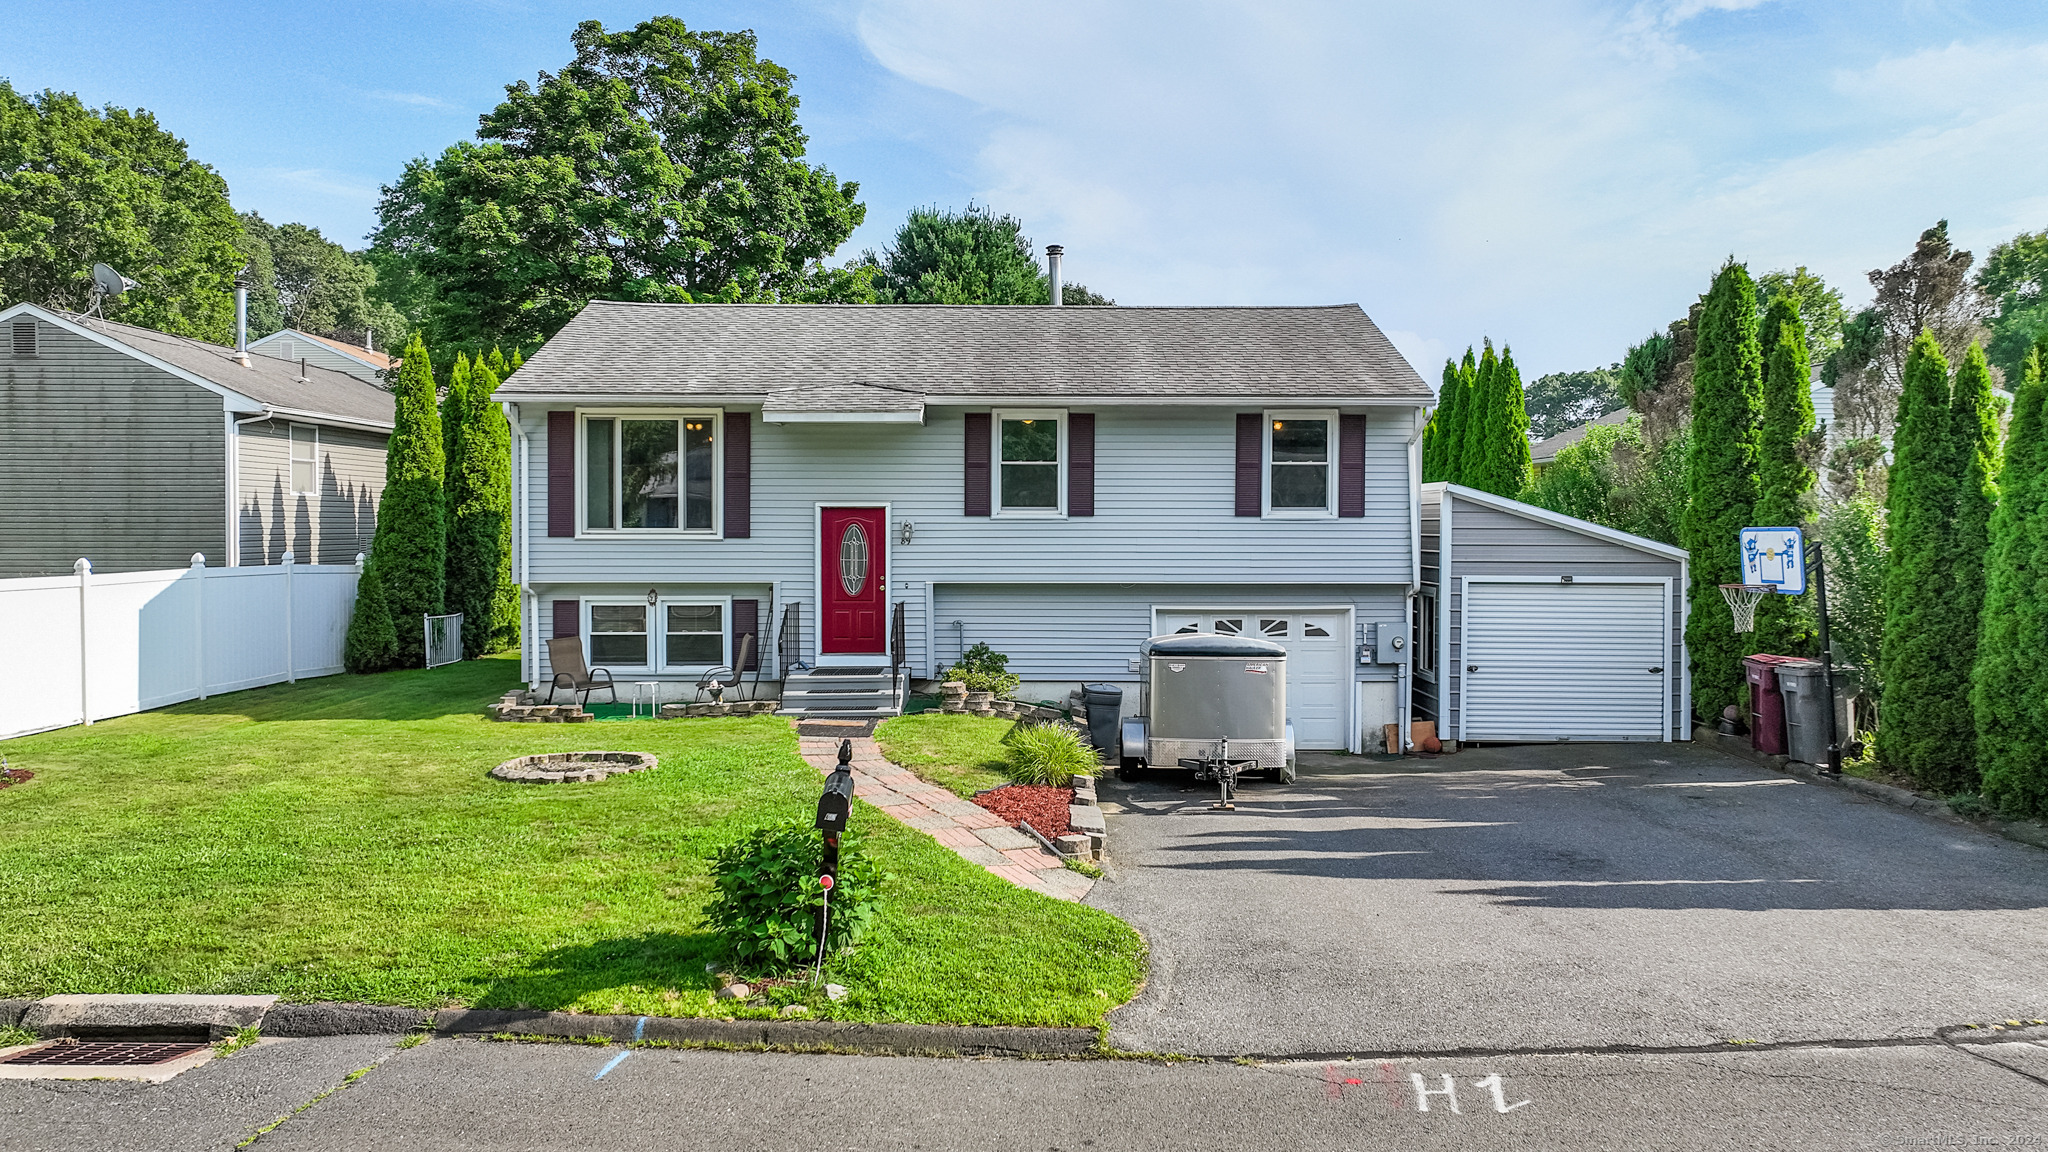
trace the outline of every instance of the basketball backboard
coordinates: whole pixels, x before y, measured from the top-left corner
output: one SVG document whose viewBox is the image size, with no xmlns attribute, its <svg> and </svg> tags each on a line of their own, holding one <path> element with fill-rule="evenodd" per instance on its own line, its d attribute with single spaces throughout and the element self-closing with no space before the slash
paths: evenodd
<svg viewBox="0 0 2048 1152">
<path fill-rule="evenodd" d="M 1806 592 L 1806 576 L 1802 530 L 1797 527 L 1748 527 L 1740 530 L 1740 548 L 1744 583 L 1771 586 L 1778 594 L 1797 595 Z"/>
</svg>

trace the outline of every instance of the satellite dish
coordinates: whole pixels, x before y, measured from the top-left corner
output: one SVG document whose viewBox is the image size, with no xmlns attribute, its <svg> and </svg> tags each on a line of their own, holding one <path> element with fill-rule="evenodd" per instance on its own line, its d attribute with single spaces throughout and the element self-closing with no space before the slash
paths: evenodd
<svg viewBox="0 0 2048 1152">
<path fill-rule="evenodd" d="M 105 296 L 118 297 L 137 286 L 137 282 L 123 275 L 105 263 L 96 263 L 93 268 L 93 280 L 99 291 Z"/>
</svg>

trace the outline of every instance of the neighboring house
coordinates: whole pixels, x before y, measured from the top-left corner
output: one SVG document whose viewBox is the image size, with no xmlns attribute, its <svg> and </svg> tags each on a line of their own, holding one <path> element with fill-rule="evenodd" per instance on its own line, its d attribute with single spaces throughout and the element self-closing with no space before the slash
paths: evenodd
<svg viewBox="0 0 2048 1152">
<path fill-rule="evenodd" d="M 292 362 L 304 360 L 307 364 L 345 373 L 374 384 L 381 384 L 392 364 L 390 356 L 372 349 L 305 333 L 292 329 L 286 329 L 247 343 L 252 353 Z"/>
<path fill-rule="evenodd" d="M 525 595 L 523 676 L 545 687 L 547 637 L 582 637 L 586 659 L 626 683 L 651 682 L 662 699 L 689 698 L 705 668 L 733 658 L 739 636 L 757 636 L 763 677 L 784 680 L 784 705 L 817 712 L 887 713 L 891 700 L 875 695 L 899 650 L 915 677 L 933 677 L 979 641 L 1007 654 L 1027 698 L 1060 699 L 1079 682 L 1121 682 L 1127 712 L 1139 712 L 1139 650 L 1147 636 L 1193 629 L 1268 637 L 1289 646 L 1289 707 L 1301 747 L 1360 749 L 1366 727 L 1396 718 L 1368 705 L 1403 688 L 1401 667 L 1366 662 L 1369 625 L 1405 626 L 1418 585 L 1419 437 L 1433 394 L 1359 307 L 1247 308 L 697 305 L 592 302 L 497 391 L 514 425 L 515 564 Z"/>
<path fill-rule="evenodd" d="M 1531 445 L 1531 463 L 1539 473 L 1553 463 L 1562 450 L 1582 440 L 1594 425 L 1605 425 L 1616 426 L 1624 424 L 1632 413 L 1632 409 L 1625 408 L 1604 415 L 1589 423 L 1573 427 Z"/>
<path fill-rule="evenodd" d="M 371 541 L 393 413 L 392 395 L 353 376 L 330 370 L 258 356 L 239 364 L 230 348 L 23 303 L 0 311 L 0 329 L 8 342 L 0 358 L 0 577 L 64 574 L 83 556 L 102 572 L 184 568 L 198 552 L 213 566 L 276 563 L 288 549 L 299 563 L 349 564 Z"/>
<path fill-rule="evenodd" d="M 1684 550 L 1463 486 L 1434 482 L 1421 490 L 1422 588 L 1415 615 L 1415 707 L 1420 716 L 1436 720 L 1442 737 L 1471 742 L 1681 740 L 1690 738 L 1690 684 L 1684 637 L 1688 554 Z"/>
</svg>

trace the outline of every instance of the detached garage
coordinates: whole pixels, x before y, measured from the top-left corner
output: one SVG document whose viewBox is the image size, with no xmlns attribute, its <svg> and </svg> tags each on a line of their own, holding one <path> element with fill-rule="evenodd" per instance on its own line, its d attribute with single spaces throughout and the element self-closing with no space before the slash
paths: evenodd
<svg viewBox="0 0 2048 1152">
<path fill-rule="evenodd" d="M 1688 553 L 1681 549 L 1462 486 L 1438 483 L 1423 486 L 1420 499 L 1422 586 L 1417 603 L 1415 703 L 1417 714 L 1437 721 L 1440 735 L 1462 742 L 1659 741 L 1690 739 L 1690 696 L 1683 636 Z"/>
</svg>

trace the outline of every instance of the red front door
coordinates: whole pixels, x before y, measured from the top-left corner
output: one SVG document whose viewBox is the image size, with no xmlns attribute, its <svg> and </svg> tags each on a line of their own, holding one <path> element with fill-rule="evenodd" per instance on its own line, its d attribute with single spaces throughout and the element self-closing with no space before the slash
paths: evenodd
<svg viewBox="0 0 2048 1152">
<path fill-rule="evenodd" d="M 887 652 L 887 576 L 885 562 L 886 511 L 881 508 L 826 508 L 822 510 L 821 554 L 821 654 L 882 654 Z"/>
</svg>

